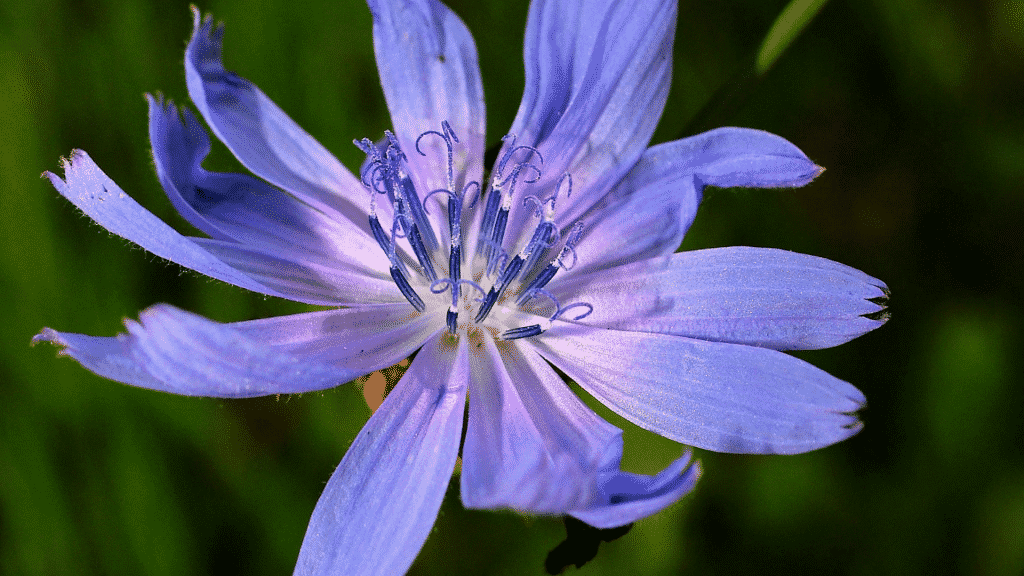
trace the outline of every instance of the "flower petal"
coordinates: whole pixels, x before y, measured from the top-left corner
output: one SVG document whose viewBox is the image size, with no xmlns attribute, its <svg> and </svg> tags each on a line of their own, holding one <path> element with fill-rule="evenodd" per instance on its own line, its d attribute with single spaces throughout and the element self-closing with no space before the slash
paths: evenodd
<svg viewBox="0 0 1024 576">
<path fill-rule="evenodd" d="M 457 457 L 465 405 L 468 360 L 465 339 L 455 351 L 444 334 L 431 339 L 417 355 L 406 373 L 364 427 L 331 477 L 312 514 L 295 570 L 295 575 L 374 574 L 387 575 L 405 573 L 428 536 L 439 509 Z"/>
<path fill-rule="evenodd" d="M 321 363 L 306 356 L 293 354 L 236 329 L 232 325 L 217 323 L 168 305 L 156 305 L 142 312 L 139 322 L 126 321 L 127 332 L 114 337 L 100 337 L 58 332 L 47 328 L 33 338 L 33 342 L 47 341 L 63 347 L 61 353 L 72 357 L 84 367 L 100 376 L 130 385 L 188 396 L 247 397 L 319 390 L 342 384 L 364 373 Z"/>
<path fill-rule="evenodd" d="M 618 471 L 612 473 L 604 479 L 602 491 L 605 497 L 605 503 L 587 509 L 571 511 L 571 515 L 597 528 L 611 528 L 628 524 L 658 512 L 687 494 L 693 489 L 701 474 L 700 463 L 690 463 L 691 456 L 688 450 L 685 454 L 655 476 L 650 476 Z"/>
<path fill-rule="evenodd" d="M 191 238 L 192 242 L 234 268 L 290 299 L 310 304 L 328 306 L 354 306 L 367 303 L 381 303 L 403 301 L 402 295 L 390 277 L 383 274 L 371 275 L 368 270 L 357 268 L 342 269 L 337 261 L 330 267 L 311 261 L 295 261 L 284 258 L 273 249 L 202 238 Z"/>
<path fill-rule="evenodd" d="M 509 508 L 540 514 L 572 514 L 598 527 L 609 527 L 627 524 L 664 508 L 690 491 L 699 473 L 696 467 L 688 469 L 688 454 L 655 477 L 621 472 L 622 432 L 601 419 L 570 391 L 554 371 L 530 347 L 504 342 L 497 344 L 487 337 L 485 349 L 474 358 L 472 365 L 469 422 L 464 445 L 461 490 L 464 506 L 476 508 Z"/>
<path fill-rule="evenodd" d="M 436 0 L 368 0 L 373 19 L 374 44 L 379 74 L 396 134 L 411 166 L 411 175 L 420 194 L 447 187 L 447 150 L 441 137 L 424 137 L 419 144 L 423 155 L 416 151 L 417 137 L 428 131 L 441 131 L 441 121 L 448 121 L 459 140 L 453 160 L 455 192 L 459 192 L 467 182 L 481 180 L 485 127 L 485 109 L 476 48 L 472 37 L 462 21 L 448 8 Z M 443 217 L 434 224 L 445 223 Z"/>
<path fill-rule="evenodd" d="M 634 165 L 646 147 L 662 112 L 670 82 L 672 49 L 676 17 L 675 0 L 645 0 L 638 2 L 621 2 L 617 0 L 556 2 L 551 0 L 535 0 L 531 5 L 525 38 L 526 88 L 511 133 L 517 135 L 515 145 L 533 145 L 543 156 L 543 175 L 534 188 L 555 184 L 566 171 L 572 175 L 574 193 L 560 197 L 556 220 L 561 227 L 572 224 Z M 508 228 L 517 231 L 529 217 L 529 211 L 519 210 Z"/>
<path fill-rule="evenodd" d="M 210 254 L 191 239 L 180 234 L 132 199 L 106 175 L 84 151 L 74 149 L 69 160 L 63 160 L 65 180 L 49 172 L 43 173 L 61 194 L 96 222 L 111 232 L 136 244 L 155 255 L 219 280 L 260 293 L 282 297 L 287 296 L 256 281 L 242 272 Z"/>
<path fill-rule="evenodd" d="M 578 399 L 547 364 L 532 350 L 502 341 L 500 350 L 490 338 L 484 338 L 485 348 L 475 350 L 470 383 L 469 423 L 463 450 L 463 468 L 461 478 L 462 501 L 466 507 L 479 508 L 506 507 L 536 513 L 558 514 L 588 506 L 599 497 L 598 472 L 610 467 L 617 470 L 622 451 L 622 432 L 599 417 Z"/>
<path fill-rule="evenodd" d="M 315 260 L 329 267 L 337 263 L 340 268 L 364 268 L 386 276 L 388 261 L 375 241 L 364 230 L 345 219 L 331 218 L 261 180 L 245 174 L 207 172 L 201 165 L 210 151 L 210 141 L 198 120 L 185 108 L 180 115 L 175 104 L 148 96 L 150 117 L 150 136 L 157 173 L 168 196 L 179 212 L 195 226 L 216 239 L 239 242 L 268 249 L 291 261 Z"/>
<path fill-rule="evenodd" d="M 822 171 L 797 148 L 783 138 L 764 131 L 740 128 L 720 128 L 687 138 L 651 147 L 616 187 L 581 218 L 585 227 L 577 248 L 579 265 L 572 273 L 601 270 L 643 259 L 670 254 L 677 249 L 694 219 L 706 185 L 718 186 L 779 187 L 805 185 Z"/>
<path fill-rule="evenodd" d="M 676 158 L 670 168 L 697 176 L 701 184 L 723 188 L 734 187 L 774 188 L 779 187 L 799 187 L 809 183 L 824 170 L 815 164 L 797 147 L 784 138 L 765 131 L 745 128 L 723 127 L 662 145 Z"/>
<path fill-rule="evenodd" d="M 186 80 L 190 97 L 216 136 L 225 143 L 240 162 L 256 175 L 300 198 L 306 203 L 322 211 L 341 215 L 360 225 L 366 220 L 366 191 L 355 177 L 319 143 L 292 120 L 258 88 L 247 80 L 224 68 L 222 61 L 223 24 L 214 28 L 211 16 L 201 19 L 199 10 L 193 6 L 194 29 L 185 54 Z"/>
<path fill-rule="evenodd" d="M 406 301 L 399 303 L 330 310 L 241 322 L 230 325 L 236 330 L 285 352 L 298 356 L 306 357 L 327 365 L 364 374 L 391 366 L 408 357 L 425 343 L 429 337 L 442 329 L 443 321 L 442 314 L 421 314 L 414 311 Z"/>
<path fill-rule="evenodd" d="M 614 189 L 590 209 L 582 218 L 585 225 L 576 249 L 578 265 L 570 271 L 572 275 L 601 270 L 644 259 L 671 254 L 679 247 L 687 230 L 694 220 L 702 195 L 702 186 L 697 185 L 694 174 L 678 170 L 675 161 L 678 157 L 672 144 L 662 144 L 648 149 L 634 167 Z"/>
<path fill-rule="evenodd" d="M 541 337 L 534 340 L 539 352 L 603 403 L 639 426 L 679 442 L 704 449 L 736 453 L 801 453 L 829 445 L 854 435 L 862 425 L 851 413 L 862 407 L 865 398 L 855 387 L 785 353 L 751 346 L 695 340 L 678 336 L 609 330 L 558 322 Z"/>
<path fill-rule="evenodd" d="M 882 325 L 886 319 L 875 319 L 886 307 L 878 303 L 888 295 L 884 283 L 855 269 L 826 259 L 777 249 L 740 247 L 731 247 L 677 253 L 667 257 L 649 259 L 598 272 L 568 276 L 550 289 L 561 302 L 585 301 L 594 307 L 592 313 L 577 322 L 591 326 L 621 330 L 669 334 L 713 341 L 738 343 L 781 350 L 826 348 L 842 344 Z"/>
</svg>

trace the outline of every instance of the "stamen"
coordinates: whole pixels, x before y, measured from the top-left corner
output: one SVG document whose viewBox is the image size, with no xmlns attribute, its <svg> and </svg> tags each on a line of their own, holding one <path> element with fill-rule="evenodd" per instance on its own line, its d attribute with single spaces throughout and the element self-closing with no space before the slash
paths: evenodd
<svg viewBox="0 0 1024 576">
<path fill-rule="evenodd" d="M 507 267 L 505 267 L 497 281 L 485 298 L 484 302 L 475 319 L 477 323 L 482 322 L 489 313 L 495 302 L 499 299 L 513 279 L 517 276 L 523 265 L 523 259 L 517 255 L 509 263 Z"/>
<path fill-rule="evenodd" d="M 593 313 L 594 307 L 586 302 L 576 302 L 563 307 L 546 287 L 560 269 L 571 270 L 579 261 L 575 248 L 583 233 L 583 222 L 575 222 L 566 234 L 555 222 L 555 207 L 561 195 L 571 197 L 573 185 L 572 176 L 566 173 L 559 179 L 551 196 L 526 195 L 521 205 L 540 220 L 519 253 L 513 256 L 504 247 L 506 233 L 515 234 L 514 243 L 520 246 L 525 230 L 508 228 L 517 187 L 538 182 L 542 175 L 543 156 L 536 147 L 516 144 L 515 134 L 503 136 L 504 151 L 495 165 L 485 193 L 481 194 L 481 182 L 467 182 L 459 192 L 455 190 L 455 144 L 460 141 L 448 121 L 442 121 L 440 130 L 425 131 L 415 139 L 415 149 L 422 157 L 441 150 L 437 144 L 425 147 L 421 144 L 428 135 L 440 138 L 444 146 L 447 187 L 431 191 L 421 199 L 408 171 L 408 160 L 394 134 L 386 130 L 385 139 L 376 144 L 365 138 L 354 142 L 367 156 L 360 172 L 362 184 L 370 191 L 369 224 L 372 235 L 391 263 L 389 270 L 393 280 L 407 301 L 420 313 L 427 307 L 409 282 L 409 271 L 415 268 L 407 251 L 398 249 L 397 240 L 405 238 L 434 295 L 450 290 L 451 300 L 444 319 L 448 333 L 456 334 L 459 326 L 459 314 L 464 297 L 463 284 L 468 284 L 481 294 L 474 322 L 482 323 L 513 284 L 530 277 L 546 253 L 565 238 L 556 256 L 540 269 L 528 284 L 519 284 L 516 306 L 538 296 L 549 298 L 554 306 L 554 313 L 536 323 L 506 330 L 498 337 L 508 340 L 537 336 L 547 331 L 553 321 L 573 313 L 572 320 L 579 320 Z M 475 252 L 486 260 L 482 275 L 494 280 L 488 291 L 472 279 L 461 279 L 463 213 L 470 193 L 474 195 L 467 205 L 472 211 L 484 195 L 485 204 Z M 447 278 L 439 278 L 431 256 L 439 256 L 436 232 L 429 217 L 429 199 L 438 194 L 444 195 L 450 238 Z M 390 236 L 377 218 L 376 194 L 386 194 L 393 207 Z M 504 308 L 496 325 L 507 326 L 512 311 Z"/>
<path fill-rule="evenodd" d="M 390 268 L 390 273 L 396 285 L 403 295 L 418 312 L 423 312 L 425 309 L 425 305 L 421 298 L 417 295 L 400 269 L 396 266 L 392 265 Z"/>
<path fill-rule="evenodd" d="M 553 260 L 528 284 L 520 294 L 516 301 L 516 305 L 522 305 L 528 300 L 532 298 L 538 293 L 546 293 L 547 291 L 543 289 L 554 276 L 558 269 L 558 267 Z"/>
<path fill-rule="evenodd" d="M 567 311 L 573 308 L 580 307 L 585 307 L 589 310 L 582 314 L 572 319 L 575 320 L 580 320 L 590 315 L 594 309 L 592 305 L 586 302 L 578 302 L 567 305 L 563 308 L 558 308 L 553 316 L 549 318 L 552 321 L 562 316 Z"/>
<path fill-rule="evenodd" d="M 525 184 L 538 181 L 541 175 L 541 170 L 530 162 L 532 155 L 536 154 L 541 165 L 544 161 L 542 155 L 537 149 L 531 146 L 515 146 L 516 135 L 508 134 L 501 138 L 507 145 L 507 149 L 500 159 L 495 168 L 488 191 L 487 203 L 482 223 L 478 250 L 483 248 L 489 267 L 492 266 L 493 250 L 486 245 L 488 238 L 500 246 L 504 233 L 504 227 L 497 236 L 494 229 L 499 215 L 499 206 L 503 206 L 506 211 L 505 219 L 507 220 L 507 210 L 511 207 L 511 198 L 520 174 L 524 168 L 530 167 L 536 174 L 533 179 L 524 180 Z M 529 152 L 524 160 L 518 162 L 509 175 L 503 177 L 506 166 L 513 156 L 522 149 Z"/>
<path fill-rule="evenodd" d="M 493 307 L 497 300 L 499 295 L 498 291 L 493 286 L 484 298 L 480 308 L 473 322 L 480 323 L 485 319 Z"/>
<path fill-rule="evenodd" d="M 431 130 L 418 135 L 415 145 L 417 152 L 422 156 L 426 157 L 428 155 L 420 149 L 420 142 L 425 136 L 432 135 L 440 137 L 445 143 L 447 150 L 447 182 L 449 190 L 454 190 L 453 163 L 453 142 L 459 141 L 447 120 L 442 121 L 442 132 L 435 131 Z"/>
<path fill-rule="evenodd" d="M 369 216 L 369 222 L 372 233 L 375 239 L 384 252 L 390 257 L 392 253 L 392 245 L 388 239 L 375 213 L 371 213 Z"/>
<path fill-rule="evenodd" d="M 551 221 L 540 222 L 533 236 L 528 244 L 524 248 L 523 253 L 527 260 L 523 268 L 524 275 L 528 274 L 534 267 L 546 250 L 553 246 L 559 239 L 558 227 Z"/>
<path fill-rule="evenodd" d="M 544 332 L 539 324 L 535 324 L 526 326 L 514 328 L 507 330 L 499 336 L 506 340 L 511 340 L 530 337 L 538 335 Z"/>
<path fill-rule="evenodd" d="M 579 240 L 583 230 L 583 222 L 577 221 L 570 230 L 564 246 L 557 259 L 558 265 L 566 270 L 570 270 L 577 264 L 577 255 L 575 250 L 575 246 Z M 563 257 L 567 252 L 572 254 L 573 260 L 571 265 L 566 266 L 563 261 Z"/>
<path fill-rule="evenodd" d="M 429 220 L 427 218 L 413 183 L 405 171 L 400 169 L 398 173 L 400 191 L 406 199 L 406 204 L 415 224 L 422 232 L 424 240 L 431 250 L 437 249 L 438 243 Z"/>
<path fill-rule="evenodd" d="M 446 325 L 449 333 L 454 335 L 456 333 L 458 325 L 458 314 L 457 310 L 454 306 L 450 306 L 446 314 Z"/>
<path fill-rule="evenodd" d="M 496 255 L 489 263 L 485 270 L 485 276 L 492 277 L 498 269 L 503 269 L 508 259 L 508 254 L 503 247 L 497 245 L 489 239 L 484 244 L 485 247 L 494 251 Z"/>
<path fill-rule="evenodd" d="M 469 204 L 468 208 L 473 210 L 480 199 L 480 183 L 476 181 L 469 181 L 464 187 L 462 193 L 463 203 L 470 187 L 471 186 L 475 186 L 477 190 L 474 196 L 473 201 Z"/>
<path fill-rule="evenodd" d="M 425 275 L 430 282 L 437 280 L 437 275 L 430 257 L 425 248 L 422 237 L 419 231 L 419 227 L 414 224 L 408 228 L 406 234 L 407 238 L 423 270 Z"/>
</svg>

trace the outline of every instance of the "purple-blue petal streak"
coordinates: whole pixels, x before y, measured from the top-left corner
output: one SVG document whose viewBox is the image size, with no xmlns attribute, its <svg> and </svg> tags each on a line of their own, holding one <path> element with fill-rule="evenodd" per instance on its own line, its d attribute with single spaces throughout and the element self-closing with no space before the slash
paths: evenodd
<svg viewBox="0 0 1024 576">
<path fill-rule="evenodd" d="M 620 2 L 616 0 L 555 2 L 550 0 L 537 0 L 531 3 L 525 39 L 526 84 L 522 102 L 510 132 L 518 136 L 517 145 L 535 146 L 545 158 L 543 176 L 536 186 L 554 189 L 565 172 L 572 175 L 575 193 L 560 200 L 555 219 L 561 228 L 572 224 L 591 205 L 598 200 L 634 165 L 646 147 L 664 107 L 670 81 L 672 48 L 676 18 L 675 0 L 645 0 L 638 2 Z M 514 217 L 514 230 L 522 227 L 528 217 L 522 210 Z"/>
<path fill-rule="evenodd" d="M 687 138 L 654 146 L 648 149 L 636 164 L 614 188 L 582 217 L 586 227 L 578 249 L 581 266 L 576 272 L 605 269 L 642 259 L 671 254 L 678 248 L 694 219 L 706 185 L 721 187 L 745 186 L 767 188 L 804 186 L 822 171 L 794 145 L 782 138 L 764 131 L 740 128 L 720 128 Z"/>
<path fill-rule="evenodd" d="M 866 399 L 857 388 L 783 352 L 750 346 L 702 341 L 678 336 L 600 329 L 557 321 L 536 344 L 538 352 L 594 396 L 627 419 L 648 430 L 690 446 L 722 452 L 795 454 L 823 447 L 853 436 L 862 426 L 853 413 L 862 407 Z"/>
<path fill-rule="evenodd" d="M 696 467 L 689 468 L 688 454 L 654 477 L 628 473 L 619 470 L 623 449 L 621 431 L 598 417 L 564 385 L 560 377 L 530 347 L 489 341 L 472 359 L 469 424 L 463 449 L 462 496 L 464 506 L 478 508 L 509 508 L 539 514 L 571 514 L 599 527 L 621 526 L 659 511 L 691 491 L 699 473 Z"/>
<path fill-rule="evenodd" d="M 371 274 L 363 268 L 342 268 L 342 263 L 334 262 L 330 267 L 312 260 L 307 261 L 285 258 L 274 248 L 201 238 L 189 238 L 192 242 L 220 260 L 289 299 L 314 305 L 333 306 L 349 306 L 370 303 L 384 303 L 402 300 L 401 294 L 389 277 L 382 274 Z"/>
<path fill-rule="evenodd" d="M 465 338 L 455 345 L 443 334 L 431 339 L 418 354 L 406 373 L 364 427 L 331 477 L 313 512 L 294 572 L 295 576 L 324 576 L 340 574 L 379 575 L 402 574 L 409 568 L 433 526 L 456 461 L 465 406 L 468 361 Z"/>
<path fill-rule="evenodd" d="M 297 393 L 334 387 L 359 376 L 360 372 L 319 362 L 305 355 L 289 352 L 226 324 L 221 324 L 167 305 L 156 305 L 142 312 L 139 321 L 126 321 L 127 332 L 114 337 L 96 337 L 44 329 L 32 342 L 47 341 L 62 347 L 61 353 L 75 359 L 84 367 L 98 375 L 130 385 L 183 395 L 242 398 L 274 394 Z"/>
<path fill-rule="evenodd" d="M 263 294 L 283 297 L 287 296 L 259 282 L 237 269 L 217 258 L 201 247 L 191 238 L 181 235 L 132 199 L 98 167 L 84 151 L 74 149 L 70 159 L 63 162 L 65 176 L 63 180 L 54 174 L 48 172 L 44 174 L 61 194 L 88 216 L 108 231 L 132 242 L 155 255 L 216 279 Z"/>
<path fill-rule="evenodd" d="M 216 239 L 237 242 L 272 250 L 285 259 L 296 261 L 312 261 L 345 269 L 362 268 L 369 274 L 382 274 L 387 270 L 377 245 L 364 229 L 345 219 L 332 218 L 259 179 L 246 174 L 208 172 L 200 166 L 210 151 L 210 141 L 203 127 L 188 109 L 183 109 L 180 116 L 173 103 L 148 96 L 150 116 L 150 135 L 157 174 L 169 198 L 182 216 L 199 229 Z M 337 238 L 346 238 L 345 243 L 338 243 Z"/>
<path fill-rule="evenodd" d="M 440 320 L 437 314 L 420 314 L 410 309 L 405 301 L 392 304 L 368 305 L 247 321 L 231 324 L 234 329 L 285 352 L 345 370 L 364 374 L 394 365 L 408 357 L 425 343 L 429 337 L 438 333 Z"/>
<path fill-rule="evenodd" d="M 824 170 L 815 164 L 797 147 L 782 137 L 760 130 L 745 128 L 723 127 L 663 145 L 672 156 L 672 169 L 696 175 L 701 183 L 722 188 L 735 187 L 755 187 L 759 188 L 798 187 L 809 183 Z"/>
<path fill-rule="evenodd" d="M 193 7 L 194 31 L 185 53 L 186 80 L 190 97 L 214 133 L 229 148 L 239 161 L 256 175 L 300 198 L 308 204 L 327 213 L 345 217 L 350 221 L 361 224 L 365 219 L 365 191 L 356 178 L 327 150 L 293 121 L 256 86 L 223 66 L 222 57 L 223 25 L 214 26 L 211 17 L 201 18 L 198 9 Z"/>
<path fill-rule="evenodd" d="M 552 282 L 551 292 L 561 301 L 585 300 L 594 306 L 594 312 L 579 323 L 602 328 L 677 335 L 712 341 L 738 343 L 781 350 L 818 349 L 839 345 L 881 326 L 886 320 L 878 315 L 886 308 L 881 302 L 887 295 L 884 283 L 860 271 L 831 260 L 777 249 L 740 247 L 730 247 L 685 252 L 636 262 L 607 270 L 568 277 L 558 283 Z"/>
<path fill-rule="evenodd" d="M 610 472 L 602 478 L 601 488 L 602 502 L 587 509 L 570 511 L 571 515 L 597 528 L 611 528 L 631 523 L 658 512 L 688 494 L 694 487 L 701 474 L 700 463 L 691 463 L 691 455 L 688 450 L 684 455 L 656 475 L 651 476 L 619 471 Z"/>
<path fill-rule="evenodd" d="M 451 192 L 460 192 L 470 181 L 479 181 L 482 175 L 485 121 L 483 92 L 475 44 L 464 24 L 451 10 L 436 0 L 403 0 L 391 1 L 367 0 L 373 19 L 374 47 L 381 81 L 395 131 L 410 167 L 410 175 L 418 190 L 425 192 L 452 187 Z M 448 182 L 448 152 L 446 140 L 441 138 L 424 138 L 418 142 L 419 135 L 440 130 L 455 133 L 459 152 L 452 157 L 453 182 Z M 443 230 L 444 210 L 432 211 L 430 217 L 438 230 Z"/>
</svg>

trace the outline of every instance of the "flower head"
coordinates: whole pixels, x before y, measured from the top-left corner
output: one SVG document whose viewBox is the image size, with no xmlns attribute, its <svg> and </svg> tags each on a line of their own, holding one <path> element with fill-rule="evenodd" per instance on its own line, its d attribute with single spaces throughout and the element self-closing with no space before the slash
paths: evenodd
<svg viewBox="0 0 1024 576">
<path fill-rule="evenodd" d="M 621 471 L 622 432 L 600 418 L 569 390 L 552 364 L 630 422 L 684 444 L 726 452 L 797 453 L 832 444 L 858 431 L 859 390 L 781 351 L 835 346 L 883 324 L 884 283 L 836 262 L 779 250 L 737 247 L 675 253 L 707 186 L 804 186 L 821 170 L 786 139 L 756 130 L 725 128 L 647 148 L 669 87 L 676 0 L 623 3 L 612 0 L 533 0 L 526 32 L 526 90 L 516 119 L 485 179 L 483 98 L 475 46 L 462 21 L 435 0 L 370 0 L 378 65 L 394 128 L 378 141 L 356 140 L 367 159 L 356 177 L 248 81 L 225 69 L 220 59 L 223 29 L 197 13 L 185 60 L 189 95 L 207 126 L 254 175 L 209 172 L 201 166 L 212 145 L 200 121 L 187 109 L 149 96 L 151 142 L 159 180 L 178 211 L 207 237 L 182 236 L 136 203 L 79 150 L 64 164 L 65 178 L 47 174 L 60 193 L 107 229 L 170 261 L 255 292 L 330 307 L 324 311 L 223 325 L 166 305 L 153 306 L 113 339 L 45 330 L 35 338 L 56 343 L 89 370 L 120 382 L 179 394 L 236 397 L 301 392 L 332 387 L 415 355 L 410 367 L 352 444 L 317 504 L 300 553 L 296 574 L 391 573 L 407 569 L 429 533 L 459 453 L 467 397 L 469 405 L 460 482 L 465 506 L 572 515 L 598 528 L 624 525 L 658 511 L 691 491 L 700 472 L 687 453 L 654 477 Z"/>
</svg>

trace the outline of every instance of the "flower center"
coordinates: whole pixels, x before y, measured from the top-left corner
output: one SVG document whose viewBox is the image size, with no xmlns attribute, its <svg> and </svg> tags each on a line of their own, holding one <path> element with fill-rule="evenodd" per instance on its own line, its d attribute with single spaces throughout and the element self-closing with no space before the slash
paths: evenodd
<svg viewBox="0 0 1024 576">
<path fill-rule="evenodd" d="M 507 230 L 518 189 L 539 181 L 543 159 L 539 151 L 529 146 L 516 146 L 514 135 L 504 136 L 505 151 L 495 164 L 485 193 L 481 199 L 479 182 L 470 182 L 456 191 L 453 164 L 455 147 L 460 141 L 446 120 L 439 131 L 426 131 L 416 139 L 416 152 L 425 157 L 419 143 L 429 137 L 442 139 L 447 155 L 447 186 L 421 196 L 409 174 L 408 161 L 396 138 L 389 130 L 378 144 L 365 139 L 354 143 L 368 155 L 361 171 L 361 180 L 370 192 L 369 224 L 372 234 L 389 260 L 391 277 L 407 301 L 420 313 L 434 306 L 446 306 L 446 327 L 452 335 L 483 327 L 504 340 L 537 336 L 549 328 L 552 321 L 573 309 L 587 308 L 572 319 L 579 320 L 591 313 L 592 305 L 582 302 L 562 306 L 546 287 L 560 269 L 569 270 L 576 264 L 576 247 L 584 226 L 576 221 L 564 235 L 554 220 L 557 199 L 564 188 L 566 198 L 572 194 L 572 175 L 563 174 L 549 198 L 525 194 L 518 209 L 529 209 L 539 222 L 527 236 L 528 226 L 521 230 Z M 436 226 L 429 213 L 429 200 L 436 196 L 444 205 L 448 223 Z M 475 230 L 475 240 L 468 255 L 464 250 L 464 229 Z M 385 228 L 378 215 L 378 202 L 386 204 L 382 212 L 390 212 L 390 231 Z M 504 247 L 522 245 L 513 255 Z M 473 223 L 479 217 L 476 227 L 463 225 Z M 476 214 L 482 201 L 482 214 Z"/>
</svg>

